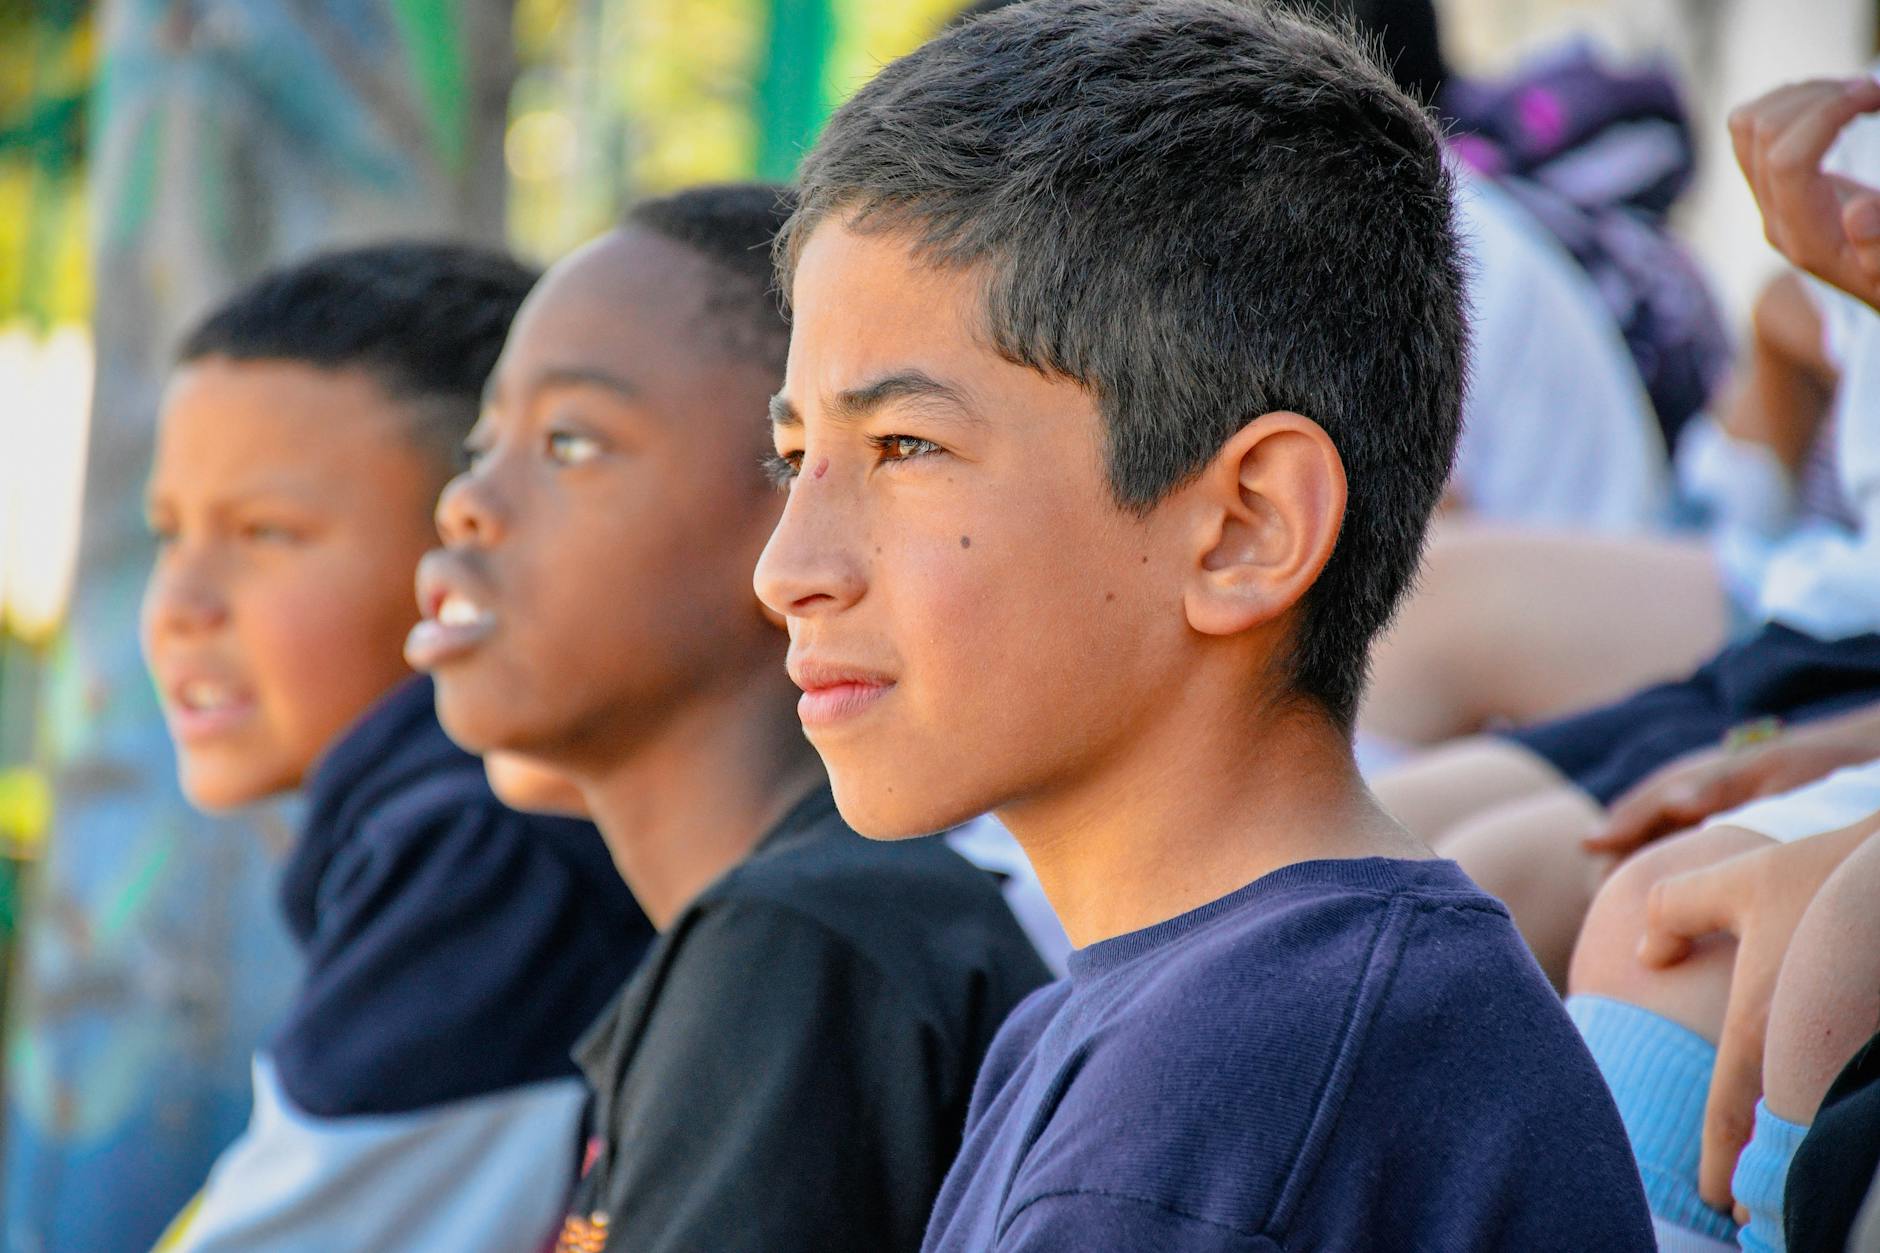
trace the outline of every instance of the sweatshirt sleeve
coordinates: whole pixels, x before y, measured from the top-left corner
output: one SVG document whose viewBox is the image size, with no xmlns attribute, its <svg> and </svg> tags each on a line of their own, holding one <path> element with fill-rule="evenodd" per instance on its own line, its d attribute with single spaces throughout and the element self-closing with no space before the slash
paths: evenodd
<svg viewBox="0 0 1880 1253">
<path fill-rule="evenodd" d="M 1652 1250 L 1655 1245 L 1640 1178 L 1613 1100 L 1565 1009 L 1538 975 L 1505 914 L 1476 905 L 1423 905 L 1411 913 L 1388 989 L 1352 1046 L 1362 1052 L 1351 1083 L 1319 1117 L 1327 1137 L 1295 1212 L 1281 1218 L 1284 1244 L 1296 1248 L 1390 1247 L 1468 1250 Z"/>
<path fill-rule="evenodd" d="M 322 1119 L 297 1108 L 281 1090 L 268 1060 L 258 1057 L 254 1067 L 254 1110 L 247 1131 L 221 1155 L 201 1193 L 159 1242 L 156 1253 L 389 1253 L 434 1249 L 465 1253 L 534 1253 L 543 1248 L 561 1214 L 574 1174 L 574 1155 L 586 1093 L 578 1079 L 558 1079 L 402 1114 Z"/>
<path fill-rule="evenodd" d="M 551 841 L 598 833 L 545 826 L 492 803 L 447 803 L 420 795 L 393 802 L 366 821 L 322 877 L 304 979 L 285 1021 L 254 1067 L 254 1110 L 246 1132 L 222 1154 L 201 1193 L 158 1247 L 180 1253 L 313 1253 L 430 1248 L 525 1253 L 541 1248 L 564 1208 L 575 1173 L 586 1090 L 568 1054 L 575 1039 L 627 977 L 652 933 L 604 857 L 569 857 Z"/>
</svg>

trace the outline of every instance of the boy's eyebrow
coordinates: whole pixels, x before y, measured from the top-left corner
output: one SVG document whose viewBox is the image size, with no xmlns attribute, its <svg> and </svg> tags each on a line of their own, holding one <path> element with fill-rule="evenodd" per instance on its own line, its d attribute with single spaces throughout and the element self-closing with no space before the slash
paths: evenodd
<svg viewBox="0 0 1880 1253">
<path fill-rule="evenodd" d="M 838 393 L 829 407 L 831 420 L 840 424 L 857 424 L 885 405 L 901 401 L 917 401 L 954 411 L 950 416 L 973 425 L 983 424 L 983 420 L 968 403 L 959 390 L 919 370 L 905 370 L 884 376 L 865 385 Z M 793 427 L 801 425 L 801 415 L 787 398 L 778 393 L 769 402 L 770 420 L 775 427 Z"/>
<path fill-rule="evenodd" d="M 546 367 L 533 380 L 536 390 L 557 386 L 595 386 L 630 399 L 640 396 L 639 388 L 619 376 L 598 368 L 578 366 Z"/>
<path fill-rule="evenodd" d="M 801 426 L 801 417 L 793 404 L 780 393 L 771 396 L 768 402 L 769 420 L 773 427 L 795 428 Z"/>
<path fill-rule="evenodd" d="M 622 398 L 637 399 L 640 393 L 638 388 L 619 376 L 599 368 L 579 366 L 556 366 L 544 368 L 529 380 L 532 392 L 562 386 L 594 386 L 614 393 Z M 502 389 L 500 377 L 492 375 L 483 389 L 483 404 L 487 407 L 496 401 Z"/>
</svg>

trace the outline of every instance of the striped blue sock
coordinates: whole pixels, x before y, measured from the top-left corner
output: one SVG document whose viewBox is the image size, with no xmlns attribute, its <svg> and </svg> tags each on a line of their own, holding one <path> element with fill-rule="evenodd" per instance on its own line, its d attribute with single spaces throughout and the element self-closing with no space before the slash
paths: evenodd
<svg viewBox="0 0 1880 1253">
<path fill-rule="evenodd" d="M 1639 1167 L 1650 1209 L 1656 1219 L 1719 1241 L 1733 1241 L 1738 1233 L 1735 1222 L 1704 1203 L 1697 1189 L 1705 1106 L 1717 1049 L 1699 1035 L 1658 1014 L 1606 997 L 1578 995 L 1567 998 L 1566 1006 L 1613 1095 Z"/>
<path fill-rule="evenodd" d="M 1761 1100 L 1756 1106 L 1753 1137 L 1741 1154 L 1731 1183 L 1736 1200 L 1750 1211 L 1750 1220 L 1739 1233 L 1740 1248 L 1747 1253 L 1786 1253 L 1783 1208 L 1786 1179 L 1794 1155 L 1808 1129 L 1772 1114 Z"/>
</svg>

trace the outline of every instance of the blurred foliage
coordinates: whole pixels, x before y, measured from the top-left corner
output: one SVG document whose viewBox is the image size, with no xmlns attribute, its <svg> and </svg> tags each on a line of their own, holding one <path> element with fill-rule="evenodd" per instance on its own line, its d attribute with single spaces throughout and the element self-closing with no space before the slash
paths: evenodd
<svg viewBox="0 0 1880 1253">
<path fill-rule="evenodd" d="M 83 166 L 87 99 L 95 64 L 93 5 L 87 0 L 0 0 L 0 325 L 22 318 L 40 327 L 84 318 L 89 308 Z"/>
<path fill-rule="evenodd" d="M 452 0 L 392 0 L 390 11 L 400 33 L 400 41 L 411 56 L 414 79 L 431 127 L 431 141 L 444 167 L 460 175 L 467 161 L 466 145 L 470 131 L 467 118 L 468 90 L 465 51 Z"/>
<path fill-rule="evenodd" d="M 84 165 L 88 98 L 95 66 L 94 28 L 90 0 L 0 0 L 0 329 L 23 323 L 36 333 L 86 318 L 90 304 Z M 23 653 L 0 638 L 0 945 L 11 936 L 16 916 L 18 877 L 13 859 L 36 856 L 50 819 L 50 788 L 42 772 L 16 763 L 30 756 L 34 737 Z"/>
<path fill-rule="evenodd" d="M 631 199 L 702 181 L 757 177 L 786 178 L 830 111 L 884 63 L 928 38 L 958 7 L 958 0 L 519 0 L 515 25 L 521 73 L 513 98 L 506 152 L 511 177 L 510 234 L 517 247 L 545 260 L 607 228 Z"/>
<path fill-rule="evenodd" d="M 50 787 L 42 773 L 30 768 L 0 769 L 0 857 L 29 857 L 37 854 L 50 818 L 52 799 Z"/>
<path fill-rule="evenodd" d="M 504 151 L 510 175 L 510 235 L 520 249 L 545 260 L 605 229 L 632 198 L 714 178 L 786 177 L 830 110 L 884 63 L 931 35 L 957 7 L 956 0 L 517 0 L 514 32 L 520 67 Z M 94 0 L 0 0 L 0 324 L 24 317 L 39 326 L 86 317 L 90 296 L 83 169 L 87 99 L 96 66 Z M 462 57 L 450 55 L 448 0 L 398 0 L 390 7 L 408 44 L 436 54 L 414 67 L 430 115 L 437 120 L 463 102 Z M 451 167 L 465 160 L 448 142 L 465 128 L 445 125 L 439 155 Z"/>
</svg>

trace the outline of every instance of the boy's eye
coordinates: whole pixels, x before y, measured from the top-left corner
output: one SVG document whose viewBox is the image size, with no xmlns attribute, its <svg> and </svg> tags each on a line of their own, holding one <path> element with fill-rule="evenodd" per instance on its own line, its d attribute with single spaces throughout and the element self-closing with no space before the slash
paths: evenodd
<svg viewBox="0 0 1880 1253">
<path fill-rule="evenodd" d="M 546 438 L 547 453 L 552 459 L 564 465 L 578 465 L 592 460 L 602 450 L 599 441 L 592 437 L 581 433 L 569 431 L 551 431 Z"/>
<path fill-rule="evenodd" d="M 165 547 L 174 543 L 178 537 L 177 528 L 170 521 L 151 518 L 146 518 L 145 522 L 147 533 L 158 547 Z"/>
<path fill-rule="evenodd" d="M 800 473 L 803 453 L 799 451 L 768 454 L 763 459 L 764 469 L 773 484 L 779 488 L 787 488 Z"/>
<path fill-rule="evenodd" d="M 907 461 L 942 451 L 940 447 L 931 441 L 917 437 L 890 434 L 870 437 L 870 442 L 879 452 L 881 462 Z"/>
<path fill-rule="evenodd" d="M 298 542 L 301 537 L 296 530 L 279 524 L 261 521 L 244 523 L 239 529 L 239 536 L 245 542 L 265 544 L 290 544 Z"/>
<path fill-rule="evenodd" d="M 479 441 L 475 442 L 466 441 L 459 450 L 458 469 L 463 472 L 475 469 L 488 454 L 488 446 Z"/>
</svg>

